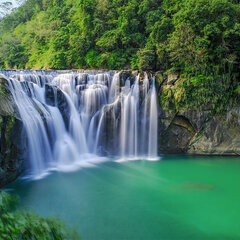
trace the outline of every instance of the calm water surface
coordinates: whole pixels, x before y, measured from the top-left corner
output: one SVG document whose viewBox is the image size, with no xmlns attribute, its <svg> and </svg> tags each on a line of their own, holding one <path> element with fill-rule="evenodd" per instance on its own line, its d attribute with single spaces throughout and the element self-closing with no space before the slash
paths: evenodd
<svg viewBox="0 0 240 240">
<path fill-rule="evenodd" d="M 20 196 L 19 209 L 33 210 L 43 216 L 58 215 L 70 226 L 78 230 L 83 240 L 206 240 L 227 240 L 240 239 L 240 158 L 212 157 L 168 156 L 163 156 L 159 162 L 139 161 L 132 161 L 120 163 L 112 161 L 100 164 L 95 167 L 82 169 L 76 172 L 66 173 L 54 173 L 39 181 L 27 181 L 19 180 L 9 185 L 9 189 Z"/>
</svg>

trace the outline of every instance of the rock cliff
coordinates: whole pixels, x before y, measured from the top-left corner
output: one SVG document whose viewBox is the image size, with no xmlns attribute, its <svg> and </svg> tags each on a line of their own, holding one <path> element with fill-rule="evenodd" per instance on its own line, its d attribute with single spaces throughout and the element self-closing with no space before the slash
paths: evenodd
<svg viewBox="0 0 240 240">
<path fill-rule="evenodd" d="M 184 109 L 174 110 L 166 109 L 166 107 L 159 105 L 159 153 L 180 154 L 216 155 L 240 155 L 240 107 L 229 107 L 228 110 L 218 113 L 213 113 L 212 109 L 207 106 L 201 110 L 191 109 Z M 158 73 L 156 75 L 158 86 L 158 91 L 159 97 L 162 92 L 167 89 L 171 89 L 176 92 L 178 86 L 175 82 L 180 81 L 177 75 L 164 76 Z"/>
</svg>

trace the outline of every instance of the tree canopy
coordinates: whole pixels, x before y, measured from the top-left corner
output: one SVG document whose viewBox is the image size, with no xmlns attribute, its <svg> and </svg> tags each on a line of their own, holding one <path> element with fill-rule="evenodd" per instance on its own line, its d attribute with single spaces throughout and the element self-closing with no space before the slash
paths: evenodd
<svg viewBox="0 0 240 240">
<path fill-rule="evenodd" d="M 9 15 L 0 22 L 0 68 L 64 69 L 69 68 L 93 68 L 120 69 L 127 68 L 149 70 L 177 71 L 194 74 L 212 69 L 222 72 L 235 68 L 237 73 L 240 53 L 240 1 L 220 0 L 102 0 L 28 0 L 25 4 L 13 13 Z"/>
<path fill-rule="evenodd" d="M 219 106 L 227 105 L 231 102 L 238 102 L 240 94 L 239 76 L 240 42 L 240 0 L 234 0 L 101 0 L 27 0 L 25 4 L 0 22 L 0 68 L 35 69 L 132 69 L 160 71 L 167 73 L 176 73 L 187 80 L 180 85 L 183 91 L 175 100 L 171 94 L 165 92 L 161 97 L 172 96 L 165 102 L 179 101 L 197 106 L 196 102 L 201 101 Z"/>
</svg>

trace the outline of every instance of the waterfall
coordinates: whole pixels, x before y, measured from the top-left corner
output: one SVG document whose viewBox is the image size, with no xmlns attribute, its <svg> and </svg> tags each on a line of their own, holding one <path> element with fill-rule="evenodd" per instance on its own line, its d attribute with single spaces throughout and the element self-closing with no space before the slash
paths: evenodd
<svg viewBox="0 0 240 240">
<path fill-rule="evenodd" d="M 138 75 L 135 80 L 135 81 L 131 88 L 130 85 L 129 80 L 127 80 L 122 93 L 121 100 L 121 128 L 120 139 L 121 145 L 120 143 L 121 153 L 122 157 L 129 156 L 127 157 L 133 158 L 137 157 L 138 153 L 138 121 L 139 99 L 139 75 Z"/>
<path fill-rule="evenodd" d="M 27 134 L 29 147 L 29 156 L 31 167 L 33 174 L 37 174 L 41 173 L 46 167 L 46 161 L 51 163 L 53 159 L 50 142 L 47 132 L 47 128 L 51 123 L 53 120 L 50 113 L 44 103 L 41 103 L 37 97 L 41 95 L 39 86 L 34 84 L 30 85 L 26 82 L 22 82 L 14 80 L 9 80 L 9 86 L 10 90 L 13 94 L 14 100 L 17 106 Z M 43 119 L 44 117 L 49 125 L 45 126 Z"/>
<path fill-rule="evenodd" d="M 8 71 L 0 70 L 0 74 L 8 79 L 9 87 L 25 128 L 28 140 L 28 169 L 30 169 L 30 175 L 41 177 L 50 169 L 58 169 L 63 170 L 75 168 L 92 162 L 101 160 L 101 156 L 109 156 L 122 159 L 157 159 L 158 155 L 158 114 L 157 97 L 154 78 L 145 74 L 142 80 L 139 75 L 134 79 L 130 78 L 122 79 L 120 72 L 87 71 Z"/>
</svg>

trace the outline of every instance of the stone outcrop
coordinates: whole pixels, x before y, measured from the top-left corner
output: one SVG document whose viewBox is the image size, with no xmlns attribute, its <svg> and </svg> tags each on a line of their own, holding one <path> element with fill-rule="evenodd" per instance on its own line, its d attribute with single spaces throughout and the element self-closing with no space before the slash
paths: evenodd
<svg viewBox="0 0 240 240">
<path fill-rule="evenodd" d="M 230 110 L 225 114 L 212 116 L 210 111 L 199 112 L 194 110 L 181 111 L 173 114 L 163 111 L 160 113 L 159 134 L 159 149 L 160 153 L 168 153 L 173 154 L 178 153 L 187 154 L 210 155 L 240 155 L 240 118 L 238 113 L 240 113 L 240 108 L 235 108 Z"/>
<path fill-rule="evenodd" d="M 180 77 L 176 74 L 170 74 L 169 76 L 168 74 L 167 80 L 167 84 L 170 85 L 174 85 L 179 78 Z"/>
</svg>

